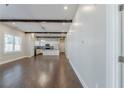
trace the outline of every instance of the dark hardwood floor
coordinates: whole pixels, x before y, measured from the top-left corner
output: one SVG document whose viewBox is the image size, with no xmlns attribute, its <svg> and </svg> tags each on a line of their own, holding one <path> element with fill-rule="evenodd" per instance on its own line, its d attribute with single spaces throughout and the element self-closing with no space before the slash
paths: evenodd
<svg viewBox="0 0 124 93">
<path fill-rule="evenodd" d="M 13 62 L 8 63 L 6 64 L 0 65 L 0 87 L 3 88 L 38 88 L 82 88 L 82 86 L 76 75 L 73 70 L 69 63 L 64 55 L 56 56 L 44 56 L 40 55 L 35 57 L 30 58 L 26 58 Z"/>
</svg>

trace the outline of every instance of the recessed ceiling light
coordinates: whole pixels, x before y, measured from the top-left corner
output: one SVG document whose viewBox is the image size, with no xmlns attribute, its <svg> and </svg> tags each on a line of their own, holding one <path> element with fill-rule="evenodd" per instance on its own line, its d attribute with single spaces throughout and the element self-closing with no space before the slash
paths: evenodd
<svg viewBox="0 0 124 93">
<path fill-rule="evenodd" d="M 41 42 L 45 42 L 45 40 L 41 40 Z"/>
<path fill-rule="evenodd" d="M 32 33 L 31 36 L 34 37 L 34 33 Z"/>
<path fill-rule="evenodd" d="M 47 23 L 45 20 L 44 22 L 40 22 L 43 23 Z"/>
<path fill-rule="evenodd" d="M 87 5 L 83 7 L 83 10 L 86 11 L 90 11 L 94 10 L 95 6 L 93 5 Z"/>
<path fill-rule="evenodd" d="M 15 25 L 15 22 L 11 23 L 14 25 Z"/>
<path fill-rule="evenodd" d="M 78 23 L 74 23 L 75 26 L 78 26 L 80 24 Z"/>
<path fill-rule="evenodd" d="M 64 21 L 62 24 L 65 25 Z"/>
<path fill-rule="evenodd" d="M 64 10 L 67 10 L 68 8 L 68 6 L 64 6 Z"/>
</svg>

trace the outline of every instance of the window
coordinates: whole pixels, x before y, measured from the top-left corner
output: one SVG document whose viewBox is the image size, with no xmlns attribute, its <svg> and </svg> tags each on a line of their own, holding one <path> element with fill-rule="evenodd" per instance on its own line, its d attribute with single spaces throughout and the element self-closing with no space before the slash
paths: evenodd
<svg viewBox="0 0 124 93">
<path fill-rule="evenodd" d="M 15 51 L 21 51 L 21 38 L 19 37 L 6 34 L 5 35 L 5 52 L 15 52 L 13 51 L 17 52 Z"/>
<path fill-rule="evenodd" d="M 5 35 L 5 52 L 10 52 L 14 51 L 13 49 L 14 45 L 13 47 L 14 41 L 14 40 L 13 36 L 9 35 Z"/>
<path fill-rule="evenodd" d="M 21 39 L 22 38 L 15 36 L 15 45 L 14 50 L 17 51 L 21 51 Z"/>
</svg>

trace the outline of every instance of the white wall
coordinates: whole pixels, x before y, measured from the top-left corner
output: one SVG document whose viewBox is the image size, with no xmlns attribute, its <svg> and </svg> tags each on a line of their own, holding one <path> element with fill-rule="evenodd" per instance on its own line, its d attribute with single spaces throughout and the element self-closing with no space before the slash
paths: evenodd
<svg viewBox="0 0 124 93">
<path fill-rule="evenodd" d="M 26 44 L 23 46 L 27 46 L 25 47 L 26 51 L 25 55 L 28 57 L 30 57 L 34 56 L 34 52 L 35 40 L 34 34 L 28 34 L 24 35 L 26 36 L 26 42 L 25 40 Z"/>
<path fill-rule="evenodd" d="M 59 48 L 60 52 L 65 52 L 65 39 L 60 39 L 59 44 Z"/>
<path fill-rule="evenodd" d="M 28 37 L 26 37 L 25 33 L 17 29 L 11 27 L 4 24 L 0 23 L 0 64 L 7 63 L 5 62 L 10 62 L 17 59 L 22 58 L 29 56 L 31 56 L 34 54 L 32 52 L 34 51 L 32 47 L 33 45 L 32 46 L 32 41 L 30 40 L 33 40 L 29 38 L 31 38 L 31 34 L 30 33 Z M 17 52 L 5 53 L 4 50 L 4 44 L 5 46 L 4 41 L 4 35 L 7 34 L 18 36 L 22 38 L 21 52 Z"/>
<path fill-rule="evenodd" d="M 86 5 L 82 5 L 80 5 L 78 10 L 76 14 L 72 25 L 68 34 L 67 33 L 66 46 L 66 54 L 69 60 L 76 72 L 82 82 L 85 86 L 86 87 L 106 87 L 106 10 L 105 5 L 87 5 L 91 7 L 86 7 Z"/>
<path fill-rule="evenodd" d="M 3 25 L 1 22 L 0 24 L 0 58 L 1 56 L 0 63 L 1 63 L 12 60 L 18 58 L 25 56 L 25 52 L 24 54 L 25 50 L 25 41 L 24 43 L 25 39 L 25 34 L 22 32 L 18 30 L 17 32 L 17 29 L 12 28 L 6 25 Z M 7 53 L 4 52 L 4 44 L 5 46 L 4 41 L 4 35 L 7 34 L 18 36 L 22 38 L 22 51 L 21 52 Z"/>
</svg>

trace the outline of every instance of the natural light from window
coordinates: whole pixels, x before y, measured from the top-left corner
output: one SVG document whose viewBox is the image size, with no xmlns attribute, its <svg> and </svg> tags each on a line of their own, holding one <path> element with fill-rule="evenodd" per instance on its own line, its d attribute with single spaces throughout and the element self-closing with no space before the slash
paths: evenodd
<svg viewBox="0 0 124 93">
<path fill-rule="evenodd" d="M 21 43 L 22 39 L 20 37 L 7 34 L 5 34 L 5 52 L 17 52 L 21 51 Z"/>
</svg>

